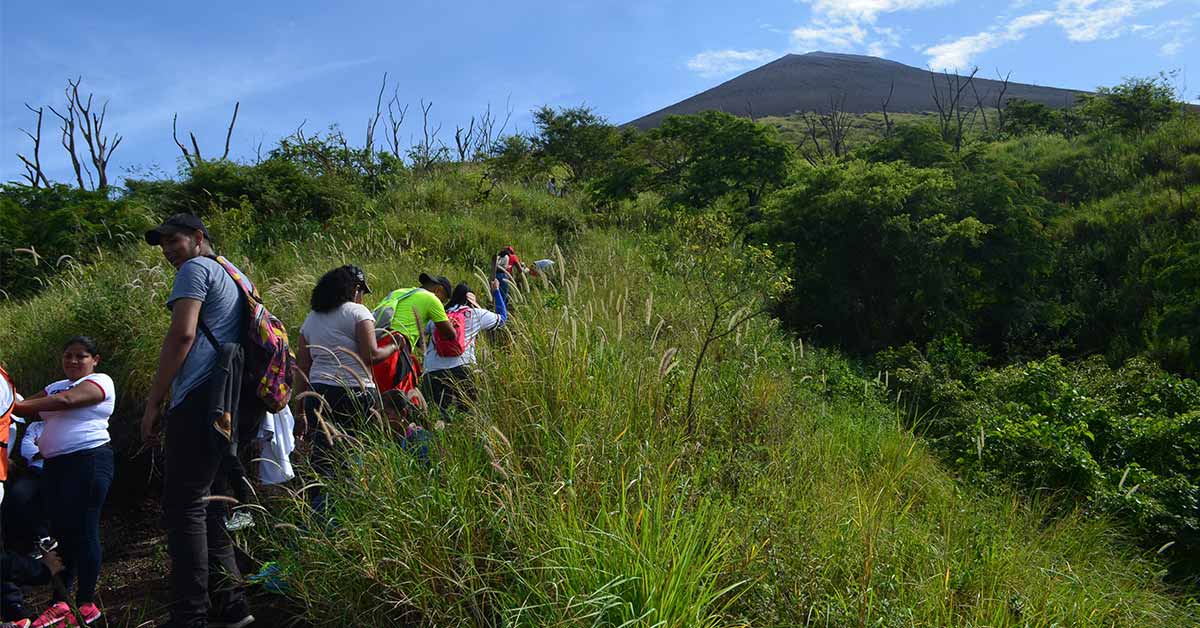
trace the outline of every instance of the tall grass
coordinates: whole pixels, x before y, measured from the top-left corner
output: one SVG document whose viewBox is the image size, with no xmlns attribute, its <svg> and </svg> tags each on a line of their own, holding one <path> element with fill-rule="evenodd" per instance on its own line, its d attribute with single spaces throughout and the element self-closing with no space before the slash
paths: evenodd
<svg viewBox="0 0 1200 628">
<path fill-rule="evenodd" d="M 520 188 L 500 188 L 484 202 L 475 201 L 472 172 L 408 180 L 375 199 L 358 217 L 344 216 L 308 240 L 247 252 L 230 243 L 236 260 L 263 286 L 269 303 L 294 329 L 303 318 L 310 286 L 324 270 L 350 260 L 365 267 L 379 295 L 412 284 L 425 268 L 475 282 L 493 252 L 509 242 L 529 256 L 561 256 L 554 277 L 517 294 L 509 326 L 480 345 L 479 398 L 470 411 L 434 435 L 429 466 L 372 426 L 346 445 L 347 466 L 325 484 L 335 525 L 315 519 L 297 490 L 317 479 L 303 463 L 296 494 L 270 503 L 270 521 L 256 527 L 248 547 L 256 557 L 280 562 L 290 597 L 316 624 L 459 626 L 1181 626 L 1198 624 L 1198 607 L 1162 586 L 1156 562 L 1129 549 L 1109 525 L 1083 515 L 1051 516 L 1052 509 L 997 488 L 986 496 L 960 485 L 901 423 L 877 384 L 835 353 L 814 349 L 785 336 L 771 320 L 756 321 L 715 345 L 698 378 L 695 437 L 684 438 L 685 363 L 698 352 L 700 297 L 655 261 L 670 257 L 640 236 L 596 226 L 585 208 Z M 24 383 L 49 381 L 60 335 L 99 329 L 116 354 L 109 368 L 125 386 L 125 421 L 137 415 L 167 315 L 161 306 L 171 273 L 149 250 L 135 262 L 112 260 L 76 274 L 31 302 L 0 308 L 0 356 Z"/>
</svg>

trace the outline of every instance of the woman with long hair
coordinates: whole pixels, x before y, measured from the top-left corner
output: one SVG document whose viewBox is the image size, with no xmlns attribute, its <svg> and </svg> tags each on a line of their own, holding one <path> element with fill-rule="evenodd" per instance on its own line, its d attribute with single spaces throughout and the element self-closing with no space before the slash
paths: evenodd
<svg viewBox="0 0 1200 628">
<path fill-rule="evenodd" d="M 100 515 L 114 476 L 114 455 L 110 445 L 108 424 L 115 408 L 116 393 L 113 381 L 108 375 L 95 371 L 102 357 L 95 341 L 85 336 L 76 336 L 64 343 L 61 366 L 66 377 L 47 386 L 39 393 L 15 405 L 13 412 L 28 419 L 38 418 L 45 422 L 37 442 L 43 460 L 42 495 L 49 519 L 51 535 L 56 539 L 66 568 L 63 577 L 66 592 L 77 582 L 75 594 L 77 608 L 84 621 L 90 624 L 102 616 L 94 601 L 101 566 Z M 55 599 L 53 603 L 31 625 L 39 628 L 76 620 L 66 599 Z"/>
<path fill-rule="evenodd" d="M 362 303 L 363 295 L 371 293 L 365 275 L 358 266 L 347 265 L 329 271 L 319 279 L 311 294 L 311 310 L 301 327 L 296 361 L 303 377 L 298 377 L 293 396 L 302 400 L 294 409 L 296 437 L 303 437 L 308 430 L 309 420 L 315 418 L 319 412 L 339 430 L 353 432 L 362 418 L 381 410 L 382 402 L 372 375 L 371 365 L 386 359 L 397 349 L 396 345 L 378 347 L 373 314 Z M 332 474 L 334 467 L 331 436 L 320 428 L 312 431 L 313 445 L 313 467 L 324 476 Z M 318 491 L 312 495 L 313 508 L 319 511 L 324 508 L 324 494 Z M 316 395 L 303 395 L 309 389 Z"/>
</svg>

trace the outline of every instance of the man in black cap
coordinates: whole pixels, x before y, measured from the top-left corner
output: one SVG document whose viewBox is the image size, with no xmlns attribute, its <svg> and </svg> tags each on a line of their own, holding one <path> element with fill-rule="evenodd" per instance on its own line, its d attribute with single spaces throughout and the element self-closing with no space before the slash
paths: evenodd
<svg viewBox="0 0 1200 628">
<path fill-rule="evenodd" d="M 453 290 L 450 280 L 443 276 L 432 276 L 427 273 L 420 273 L 419 278 L 420 288 L 402 288 L 394 291 L 379 302 L 374 312 L 378 328 L 398 332 L 407 338 L 412 348 L 418 348 L 421 335 L 421 328 L 425 323 L 433 322 L 440 333 L 450 340 L 456 339 L 457 335 L 445 312 L 444 305 L 449 299 Z"/>
<path fill-rule="evenodd" d="M 231 540 L 224 524 L 225 507 L 208 496 L 223 493 L 227 483 L 229 443 L 210 426 L 209 411 L 217 401 L 208 383 L 220 355 L 220 344 L 240 343 L 244 334 L 247 305 L 236 282 L 214 258 L 210 234 L 200 219 L 191 214 L 175 214 L 144 236 L 148 244 L 161 247 L 164 256 L 178 270 L 167 305 L 171 310 L 171 323 L 165 337 L 141 425 L 143 440 L 150 446 L 158 445 L 160 416 L 166 424 L 164 463 L 163 509 L 171 564 L 172 604 L 170 626 L 181 628 L 215 626 L 240 628 L 254 621 L 240 586 L 241 579 Z"/>
</svg>

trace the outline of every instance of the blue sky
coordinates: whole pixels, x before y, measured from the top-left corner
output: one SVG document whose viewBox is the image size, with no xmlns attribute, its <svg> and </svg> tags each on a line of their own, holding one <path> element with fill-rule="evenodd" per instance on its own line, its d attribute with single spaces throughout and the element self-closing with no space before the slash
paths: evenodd
<svg viewBox="0 0 1200 628">
<path fill-rule="evenodd" d="M 567 2 L 285 2 L 245 0 L 238 2 L 106 2 L 102 6 L 0 2 L 0 181 L 17 179 L 21 171 L 15 152 L 27 152 L 30 144 L 18 128 L 30 129 L 34 119 L 22 104 L 59 105 L 67 77 L 82 76 L 84 88 L 109 101 L 108 128 L 125 136 L 110 165 L 110 178 L 148 171 L 175 175 L 180 154 L 171 138 L 171 118 L 178 112 L 180 132 L 194 131 L 205 154 L 220 153 L 234 101 L 242 102 L 230 153 L 237 158 L 252 157 L 259 143 L 266 149 L 303 122 L 310 132 L 338 122 L 353 140 L 361 142 L 382 74 L 387 71 L 410 108 L 402 139 L 420 134 L 419 99 L 433 100 L 431 117 L 444 125 L 440 139 L 453 146 L 453 130 L 490 103 L 494 111 L 513 108 L 510 129 L 529 129 L 529 110 L 539 105 L 590 105 L 614 122 L 624 122 L 677 101 L 787 53 L 820 50 L 874 54 L 919 67 L 955 68 L 979 65 L 984 75 L 1011 71 L 1015 81 L 1084 89 L 1178 69 L 1177 85 L 1192 100 L 1200 93 L 1200 52 L 1200 0 L 850 0 Z M 42 160 L 52 179 L 68 180 L 71 168 L 58 142 L 57 121 L 46 111 Z"/>
</svg>

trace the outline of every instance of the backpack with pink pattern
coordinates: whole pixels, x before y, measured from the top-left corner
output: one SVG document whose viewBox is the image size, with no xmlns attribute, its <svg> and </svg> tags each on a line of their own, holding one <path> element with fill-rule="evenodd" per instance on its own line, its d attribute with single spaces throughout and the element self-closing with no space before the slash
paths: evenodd
<svg viewBox="0 0 1200 628">
<path fill-rule="evenodd" d="M 246 389 L 253 388 L 257 398 L 269 412 L 280 412 L 291 400 L 295 359 L 290 350 L 287 332 L 281 321 L 269 312 L 256 288 L 244 275 L 223 256 L 211 257 L 232 277 L 246 299 L 248 314 L 242 345 L 245 353 L 245 363 L 243 378 Z"/>
</svg>

